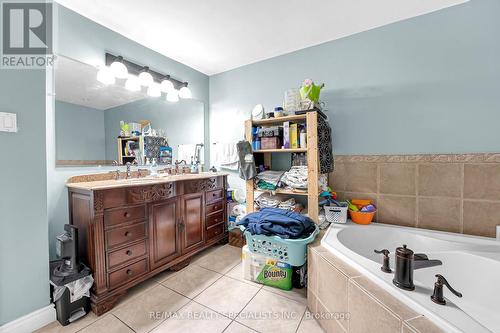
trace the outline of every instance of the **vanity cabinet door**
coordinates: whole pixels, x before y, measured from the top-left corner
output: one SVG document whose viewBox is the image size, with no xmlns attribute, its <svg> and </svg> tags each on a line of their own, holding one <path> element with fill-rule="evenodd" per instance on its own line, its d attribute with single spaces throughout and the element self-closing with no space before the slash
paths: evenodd
<svg viewBox="0 0 500 333">
<path fill-rule="evenodd" d="M 180 209 L 179 200 L 176 198 L 166 200 L 154 203 L 151 204 L 150 221 L 150 256 L 151 268 L 153 269 L 167 263 L 180 255 L 181 251 L 179 232 Z"/>
<path fill-rule="evenodd" d="M 204 244 L 204 227 L 205 223 L 204 218 L 204 197 L 203 193 L 194 193 L 192 194 L 184 195 L 182 198 L 182 210 L 183 218 L 181 223 L 182 251 L 183 254 L 188 252 Z"/>
</svg>

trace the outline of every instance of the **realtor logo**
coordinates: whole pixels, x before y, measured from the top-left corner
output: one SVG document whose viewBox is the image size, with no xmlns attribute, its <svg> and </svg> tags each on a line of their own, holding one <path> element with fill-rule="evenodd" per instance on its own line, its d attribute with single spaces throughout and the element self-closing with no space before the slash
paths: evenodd
<svg viewBox="0 0 500 333">
<path fill-rule="evenodd" d="M 15 68 L 13 67 L 30 68 L 41 68 L 53 64 L 52 45 L 52 25 L 53 21 L 52 8 L 52 3 L 42 2 L 2 2 L 2 59 L 1 63 L 2 67 Z"/>
</svg>

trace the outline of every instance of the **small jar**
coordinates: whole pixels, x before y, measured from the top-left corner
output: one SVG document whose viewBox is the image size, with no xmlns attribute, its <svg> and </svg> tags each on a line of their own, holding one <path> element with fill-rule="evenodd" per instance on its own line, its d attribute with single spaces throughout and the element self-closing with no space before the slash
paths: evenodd
<svg viewBox="0 0 500 333">
<path fill-rule="evenodd" d="M 283 115 L 283 108 L 281 107 L 275 107 L 274 110 L 274 117 L 277 118 L 282 117 Z"/>
</svg>

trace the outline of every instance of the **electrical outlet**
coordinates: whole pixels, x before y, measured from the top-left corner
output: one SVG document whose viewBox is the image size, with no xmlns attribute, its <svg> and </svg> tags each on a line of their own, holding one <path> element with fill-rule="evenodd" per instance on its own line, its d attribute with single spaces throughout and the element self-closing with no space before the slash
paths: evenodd
<svg viewBox="0 0 500 333">
<path fill-rule="evenodd" d="M 8 113 L 0 112 L 0 132 L 17 132 L 17 115 L 13 113 Z"/>
</svg>

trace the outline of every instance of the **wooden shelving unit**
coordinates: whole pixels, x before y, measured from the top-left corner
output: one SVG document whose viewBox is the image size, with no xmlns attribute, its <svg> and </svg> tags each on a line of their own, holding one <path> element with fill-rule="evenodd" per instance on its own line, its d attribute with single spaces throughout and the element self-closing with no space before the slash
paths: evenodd
<svg viewBox="0 0 500 333">
<path fill-rule="evenodd" d="M 318 217 L 319 209 L 318 205 L 319 199 L 319 187 L 318 183 L 319 171 L 318 144 L 317 125 L 318 127 L 318 112 L 312 111 L 305 114 L 260 120 L 247 120 L 245 123 L 245 134 L 246 140 L 252 143 L 252 127 L 257 126 L 279 124 L 287 121 L 299 123 L 306 123 L 307 127 L 307 149 L 281 149 L 259 150 L 253 152 L 257 154 L 264 154 L 264 161 L 265 165 L 272 166 L 272 153 L 307 153 L 308 175 L 308 189 L 307 193 L 291 191 L 284 189 L 277 189 L 276 193 L 295 195 L 307 196 L 307 207 L 309 217 L 317 223 L 319 223 Z M 266 192 L 265 190 L 255 189 L 253 180 L 246 181 L 246 192 L 247 212 L 254 212 L 254 192 Z"/>
<path fill-rule="evenodd" d="M 127 162 L 131 162 L 131 163 L 135 160 L 134 156 L 125 155 L 125 145 L 127 141 L 134 141 L 138 142 L 139 146 L 141 147 L 141 151 L 144 152 L 144 141 L 142 136 L 137 136 L 139 137 L 121 137 L 117 138 L 118 158 L 117 162 L 121 165 L 123 165 L 127 163 Z"/>
<path fill-rule="evenodd" d="M 255 150 L 252 152 L 257 153 L 296 153 L 307 152 L 307 149 L 299 148 L 293 149 L 289 148 L 291 149 L 267 149 Z"/>
</svg>

